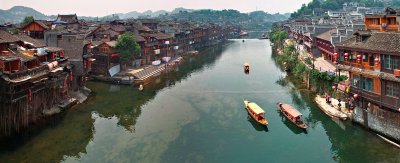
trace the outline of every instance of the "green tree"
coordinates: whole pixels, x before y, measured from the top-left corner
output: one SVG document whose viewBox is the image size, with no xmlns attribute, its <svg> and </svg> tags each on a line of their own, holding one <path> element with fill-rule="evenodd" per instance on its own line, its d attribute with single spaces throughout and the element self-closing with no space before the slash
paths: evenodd
<svg viewBox="0 0 400 163">
<path fill-rule="evenodd" d="M 21 27 L 24 27 L 30 23 L 34 21 L 34 20 L 33 16 L 26 16 L 22 22 L 20 24 Z"/>
<path fill-rule="evenodd" d="M 117 39 L 116 46 L 116 50 L 119 54 L 121 61 L 125 63 L 128 63 L 134 59 L 139 57 L 140 53 L 140 47 L 136 42 L 134 38 L 134 33 L 132 32 L 127 32 L 123 34 Z"/>
<path fill-rule="evenodd" d="M 19 34 L 20 32 L 20 30 L 16 28 L 12 29 L 9 31 L 13 34 Z"/>
</svg>

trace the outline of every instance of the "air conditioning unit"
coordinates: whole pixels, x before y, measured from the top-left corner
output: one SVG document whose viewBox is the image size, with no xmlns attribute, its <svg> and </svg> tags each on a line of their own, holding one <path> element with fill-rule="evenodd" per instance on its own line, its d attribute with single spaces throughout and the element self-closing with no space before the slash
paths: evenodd
<svg viewBox="0 0 400 163">
<path fill-rule="evenodd" d="M 394 69 L 394 74 L 396 77 L 400 77 L 400 69 Z"/>
</svg>

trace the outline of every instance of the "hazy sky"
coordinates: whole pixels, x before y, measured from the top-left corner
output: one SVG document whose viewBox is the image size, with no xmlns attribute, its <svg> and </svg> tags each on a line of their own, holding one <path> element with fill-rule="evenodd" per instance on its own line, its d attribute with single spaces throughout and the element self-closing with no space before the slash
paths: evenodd
<svg viewBox="0 0 400 163">
<path fill-rule="evenodd" d="M 249 12 L 257 9 L 271 13 L 281 13 L 292 12 L 301 7 L 302 4 L 310 2 L 312 0 L 0 0 L 0 9 L 8 9 L 14 6 L 26 6 L 31 7 L 47 15 L 66 14 L 76 13 L 79 16 L 103 16 L 115 13 L 124 13 L 132 11 L 137 11 L 142 12 L 148 10 L 165 10 L 170 11 L 177 7 L 181 7 L 193 9 L 235 9 L 244 12 Z"/>
</svg>

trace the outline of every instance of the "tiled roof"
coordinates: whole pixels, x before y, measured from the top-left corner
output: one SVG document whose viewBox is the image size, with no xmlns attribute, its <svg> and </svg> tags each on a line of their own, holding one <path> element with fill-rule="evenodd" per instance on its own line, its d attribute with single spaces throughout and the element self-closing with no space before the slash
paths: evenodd
<svg viewBox="0 0 400 163">
<path fill-rule="evenodd" d="M 117 32 L 122 32 L 126 31 L 126 28 L 123 26 L 119 26 L 121 25 L 117 26 L 112 26 L 111 29 Z"/>
<path fill-rule="evenodd" d="M 19 39 L 10 33 L 6 31 L 2 30 L 0 30 L 0 43 L 8 43 L 17 42 L 21 40 Z"/>
<path fill-rule="evenodd" d="M 163 32 L 159 32 L 155 34 L 155 38 L 159 40 L 172 38 L 172 36 L 162 33 Z"/>
<path fill-rule="evenodd" d="M 49 29 L 49 27 L 50 26 L 46 25 L 44 21 L 35 21 L 35 23 L 36 23 L 42 27 L 46 29 Z"/>
<path fill-rule="evenodd" d="M 331 40 L 331 34 L 336 32 L 336 29 L 332 29 L 330 30 L 329 30 L 317 36 L 316 37 L 320 39 L 325 40 L 330 42 Z"/>
<path fill-rule="evenodd" d="M 376 32 L 372 33 L 364 32 L 356 32 L 355 34 L 356 36 L 344 41 L 337 44 L 338 47 L 352 48 L 359 49 L 363 49 L 373 51 L 385 52 L 400 53 L 400 33 L 384 32 Z M 367 37 L 360 41 L 356 41 L 358 36 L 362 36 Z"/>
<path fill-rule="evenodd" d="M 134 38 L 136 42 L 145 42 L 146 41 L 143 37 L 139 35 L 135 35 Z"/>
<path fill-rule="evenodd" d="M 26 35 L 22 34 L 17 34 L 19 35 L 13 35 L 16 37 L 20 39 L 21 41 L 31 43 L 33 47 L 38 48 L 43 47 L 47 46 L 46 45 L 43 40 L 34 39 Z"/>
<path fill-rule="evenodd" d="M 71 14 L 73 15 L 58 15 L 57 20 L 58 21 L 63 21 L 67 23 L 77 23 L 78 21 L 76 14 Z"/>
<path fill-rule="evenodd" d="M 134 25 L 134 28 L 139 31 L 142 31 L 151 32 L 152 30 L 146 26 L 138 25 Z"/>
<path fill-rule="evenodd" d="M 115 47 L 116 45 L 116 41 L 107 41 L 109 42 L 104 42 L 111 47 Z"/>
</svg>

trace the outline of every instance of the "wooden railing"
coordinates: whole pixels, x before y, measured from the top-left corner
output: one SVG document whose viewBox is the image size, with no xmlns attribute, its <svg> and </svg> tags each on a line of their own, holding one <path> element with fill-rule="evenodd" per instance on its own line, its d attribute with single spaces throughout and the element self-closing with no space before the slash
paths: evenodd
<svg viewBox="0 0 400 163">
<path fill-rule="evenodd" d="M 378 94 L 373 92 L 368 91 L 358 88 L 354 86 L 351 86 L 350 92 L 354 94 L 359 94 L 357 95 L 363 98 L 367 99 L 377 104 L 380 104 L 381 103 L 380 96 L 382 96 Z"/>
</svg>

